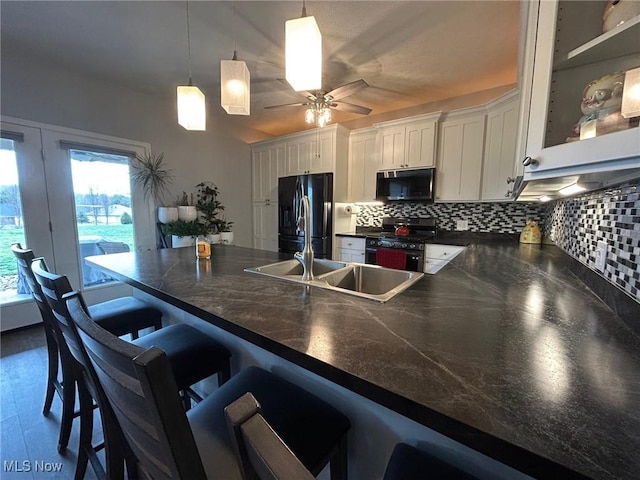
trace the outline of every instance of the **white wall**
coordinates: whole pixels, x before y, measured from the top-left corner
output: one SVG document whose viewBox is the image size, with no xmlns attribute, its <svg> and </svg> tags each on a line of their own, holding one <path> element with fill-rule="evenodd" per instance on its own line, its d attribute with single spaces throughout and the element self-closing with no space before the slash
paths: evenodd
<svg viewBox="0 0 640 480">
<path fill-rule="evenodd" d="M 161 96 L 156 96 L 97 78 L 78 75 L 70 68 L 54 64 L 43 58 L 30 57 L 24 52 L 3 48 L 1 59 L 1 84 L 0 113 L 7 116 L 151 143 L 154 153 L 164 152 L 168 167 L 173 169 L 176 177 L 171 189 L 172 195 L 164 201 L 171 202 L 183 191 L 195 192 L 195 185 L 202 181 L 213 181 L 219 188 L 221 201 L 226 207 L 226 217 L 234 223 L 235 244 L 242 246 L 252 246 L 251 171 L 249 145 L 239 140 L 238 121 L 229 122 L 227 115 L 219 105 L 208 104 L 207 132 L 188 132 L 178 125 L 175 101 L 175 85 L 167 85 Z"/>
</svg>

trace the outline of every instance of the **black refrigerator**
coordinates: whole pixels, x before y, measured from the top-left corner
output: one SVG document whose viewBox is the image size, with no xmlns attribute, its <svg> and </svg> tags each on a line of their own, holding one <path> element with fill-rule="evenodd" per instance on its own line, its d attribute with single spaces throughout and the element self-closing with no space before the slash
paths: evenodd
<svg viewBox="0 0 640 480">
<path fill-rule="evenodd" d="M 298 229 L 297 224 L 301 197 L 306 194 L 309 198 L 311 207 L 312 245 L 315 258 L 331 258 L 332 252 L 332 221 L 333 199 L 333 173 L 294 176 L 279 178 L 278 188 L 279 216 L 278 240 L 280 252 L 291 253 L 302 251 L 304 246 L 304 229 Z"/>
</svg>

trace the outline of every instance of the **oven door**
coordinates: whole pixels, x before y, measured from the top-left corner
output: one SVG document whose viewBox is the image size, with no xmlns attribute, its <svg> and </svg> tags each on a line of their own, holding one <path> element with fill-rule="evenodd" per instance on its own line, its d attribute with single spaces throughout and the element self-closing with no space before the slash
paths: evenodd
<svg viewBox="0 0 640 480">
<path fill-rule="evenodd" d="M 406 250 L 398 249 L 405 254 L 406 258 L 404 270 L 422 272 L 424 267 L 424 252 L 419 250 Z M 380 249 L 384 249 L 384 247 L 368 246 L 365 250 L 365 263 L 368 264 L 376 265 L 380 264 L 377 252 Z"/>
</svg>

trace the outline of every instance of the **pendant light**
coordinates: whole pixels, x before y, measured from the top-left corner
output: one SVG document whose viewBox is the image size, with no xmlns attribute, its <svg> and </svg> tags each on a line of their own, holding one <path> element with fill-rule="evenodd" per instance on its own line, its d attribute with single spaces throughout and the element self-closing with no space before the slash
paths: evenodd
<svg viewBox="0 0 640 480">
<path fill-rule="evenodd" d="M 189 81 L 187 86 L 177 86 L 177 93 L 178 123 L 187 130 L 200 131 L 206 130 L 206 116 L 205 97 L 201 90 L 192 84 L 191 63 L 190 33 L 188 0 L 186 1 L 187 21 L 188 53 Z"/>
<path fill-rule="evenodd" d="M 286 79 L 295 91 L 312 91 L 321 89 L 322 75 L 322 38 L 314 16 L 307 17 L 306 6 L 303 0 L 302 14 L 301 18 L 285 21 L 285 61 Z"/>
<path fill-rule="evenodd" d="M 237 49 L 234 49 L 233 60 L 222 60 L 220 64 L 221 100 L 221 105 L 228 114 L 237 115 L 250 115 L 250 74 L 245 62 L 237 60 Z M 234 0 L 234 27 L 236 22 L 236 9 Z"/>
</svg>

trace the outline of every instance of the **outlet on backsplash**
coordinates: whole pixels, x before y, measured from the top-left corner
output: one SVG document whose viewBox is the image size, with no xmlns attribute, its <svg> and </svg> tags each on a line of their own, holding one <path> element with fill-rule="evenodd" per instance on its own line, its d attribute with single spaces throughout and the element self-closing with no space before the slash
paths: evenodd
<svg viewBox="0 0 640 480">
<path fill-rule="evenodd" d="M 606 265 L 606 260 L 608 251 L 608 247 L 607 243 L 602 241 L 598 241 L 597 246 L 595 252 L 595 267 L 599 272 L 604 273 Z"/>
<path fill-rule="evenodd" d="M 468 230 L 469 226 L 468 225 L 468 221 L 466 220 L 457 220 L 456 223 L 456 230 L 460 231 L 467 230 Z"/>
</svg>

